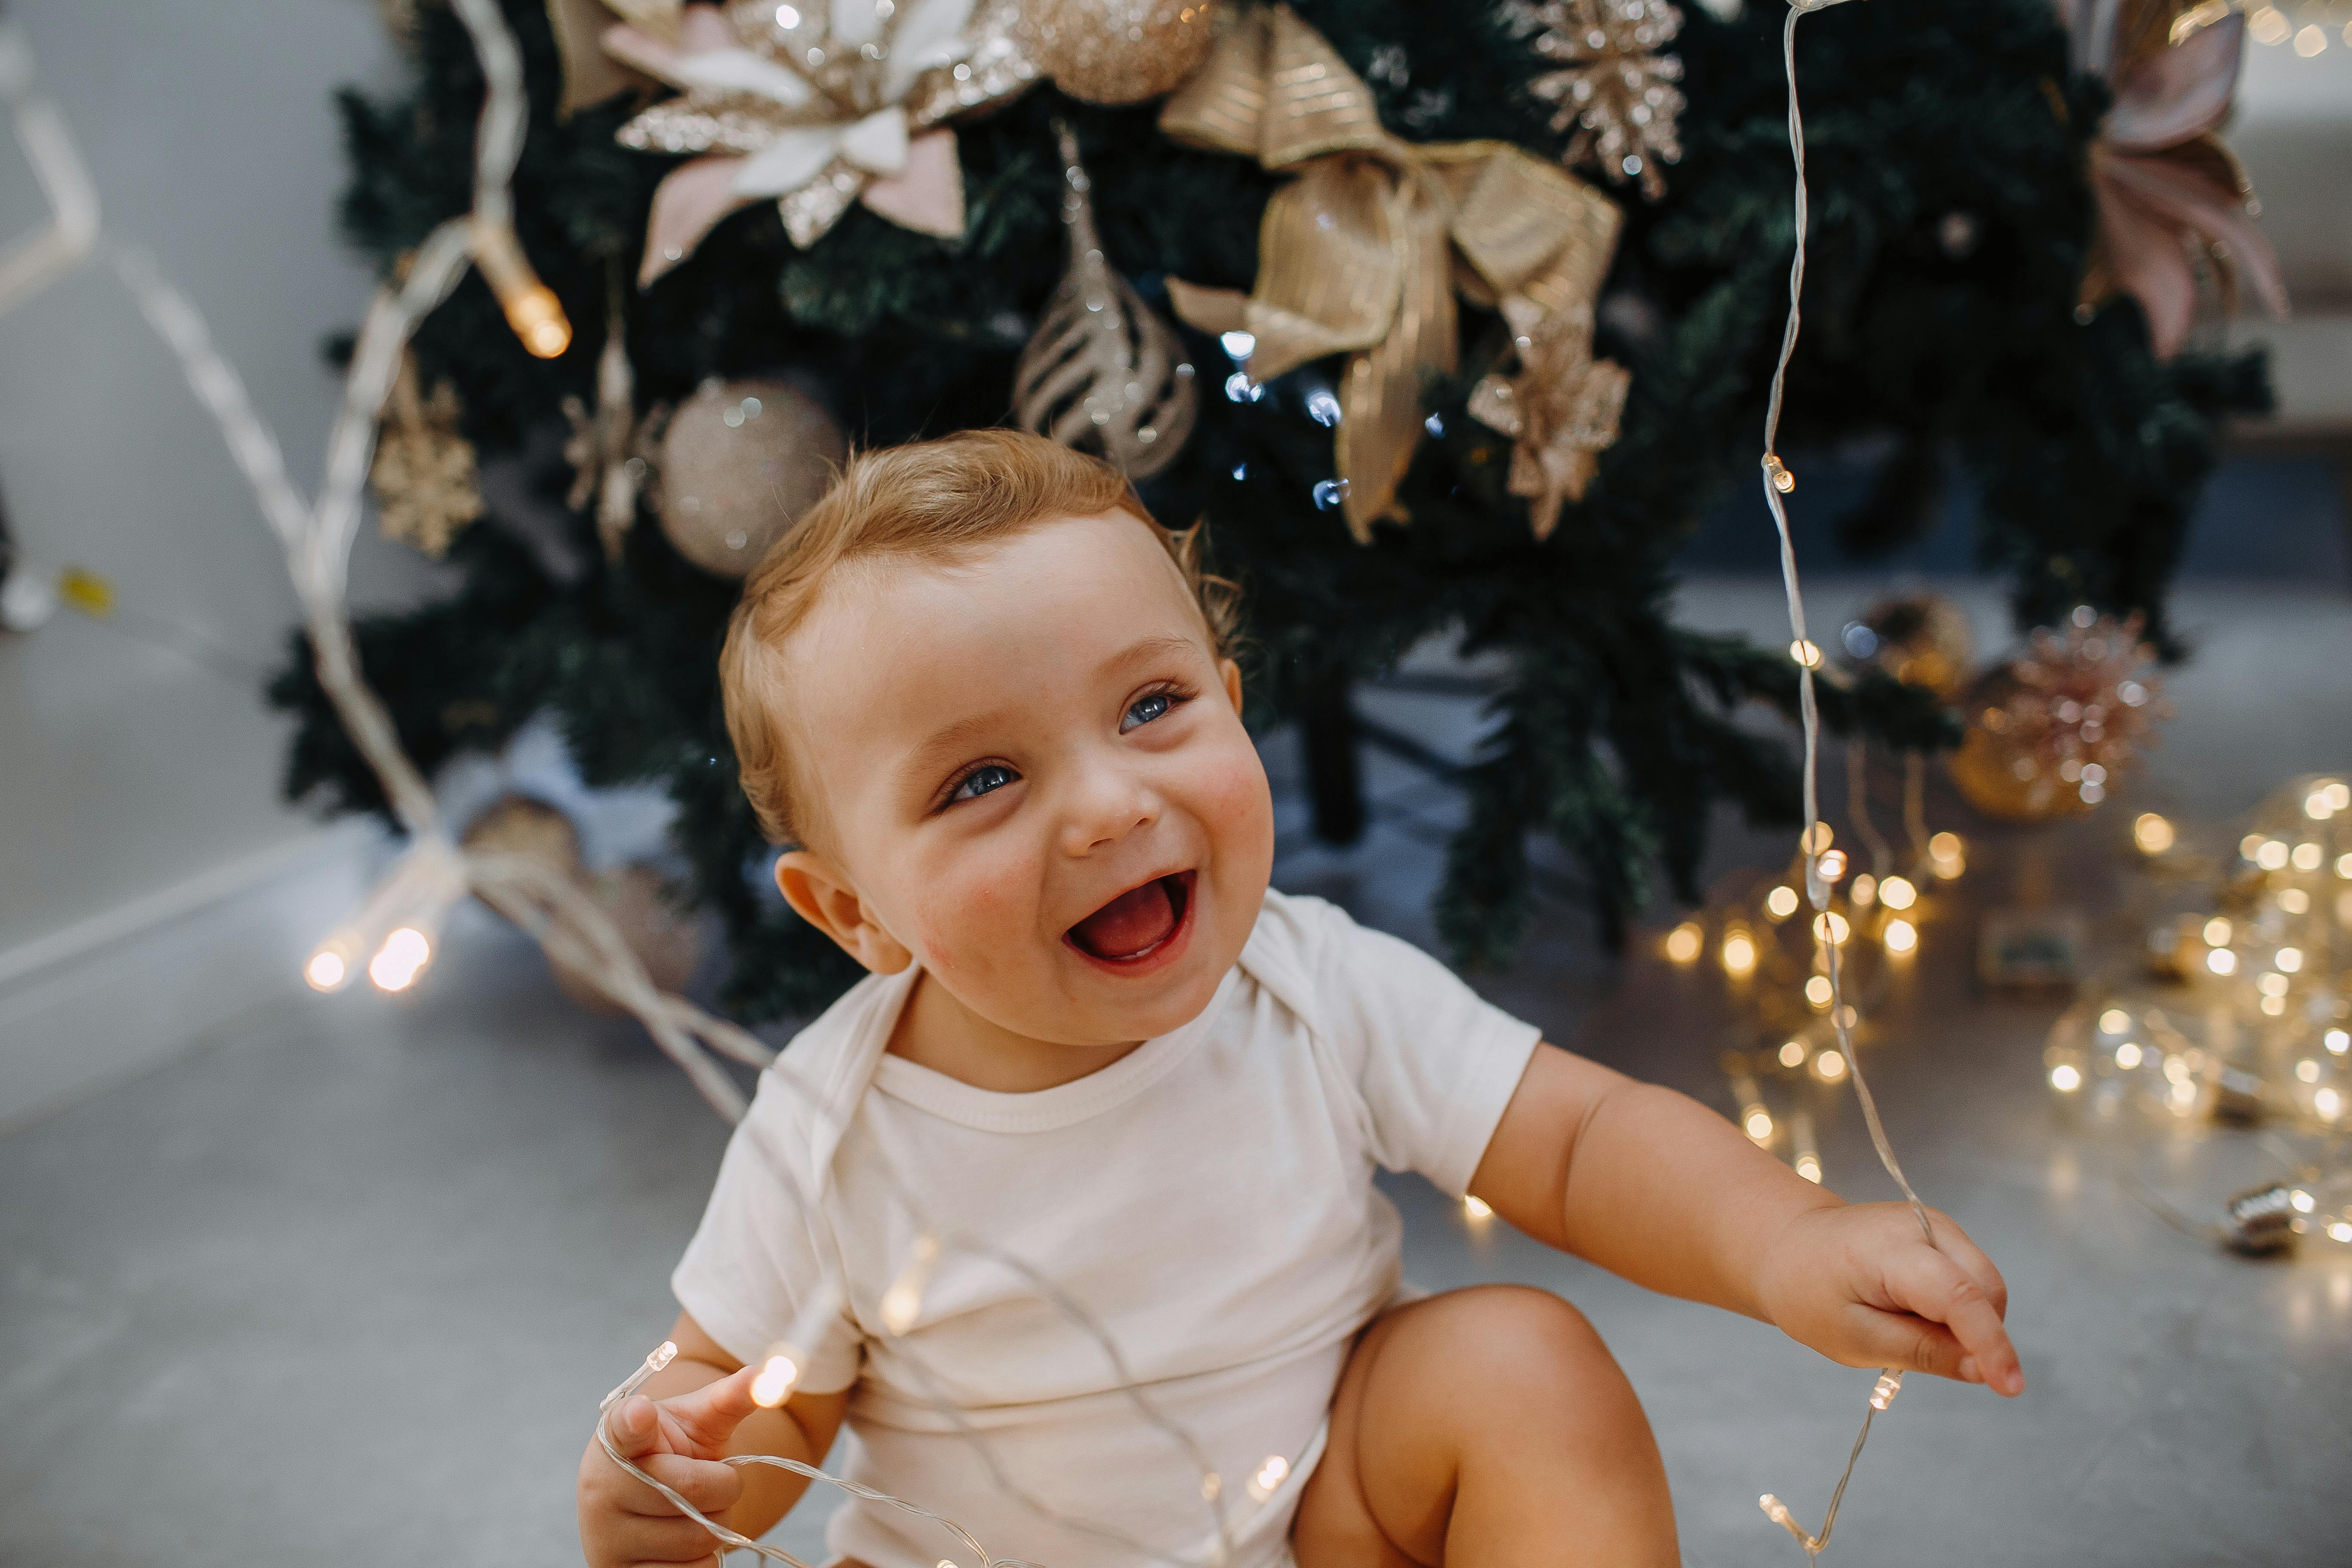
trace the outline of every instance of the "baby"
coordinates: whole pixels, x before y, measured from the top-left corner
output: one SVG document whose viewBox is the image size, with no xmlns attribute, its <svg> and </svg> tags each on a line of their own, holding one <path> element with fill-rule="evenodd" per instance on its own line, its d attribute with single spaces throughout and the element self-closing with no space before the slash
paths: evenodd
<svg viewBox="0 0 2352 1568">
<path fill-rule="evenodd" d="M 604 1418 L 616 1447 L 698 1508 L 751 1537 L 774 1525 L 808 1484 L 778 1469 L 716 1462 L 746 1452 L 823 1461 L 846 1421 L 845 1475 L 960 1521 L 993 1552 L 1068 1568 L 1211 1560 L 1202 1466 L 1218 1473 L 1236 1568 L 1677 1563 L 1674 1519 L 1660 1455 L 1627 1378 L 1577 1310 L 1544 1291 L 1496 1285 L 1425 1296 L 1401 1279 L 1399 1215 L 1373 1185 L 1374 1168 L 1417 1171 L 1448 1194 L 1475 1194 L 1521 1231 L 1654 1289 L 1747 1313 L 1850 1367 L 1904 1367 L 2021 1393 L 1999 1271 L 1945 1215 L 1931 1247 L 1903 1205 L 1850 1205 L 1790 1172 L 1706 1108 L 1554 1048 L 1418 951 L 1318 900 L 1269 889 L 1274 831 L 1267 780 L 1243 723 L 1229 595 L 1114 470 L 1041 438 L 995 429 L 864 454 L 749 578 L 722 656 L 727 715 L 751 804 L 782 853 L 773 875 L 785 900 L 871 973 L 793 1041 L 784 1058 L 829 1110 L 769 1077 L 730 1146 L 702 1223 L 675 1274 L 677 1360 Z M 713 1538 L 590 1442 L 577 1483 L 582 1537 L 593 1568 L 711 1561 Z M 829 1526 L 835 1558 L 874 1568 L 925 1568 L 969 1551 L 921 1518 L 853 1497 Z M 938 1231 L 981 1238 L 999 1256 L 943 1247 L 913 1314 L 883 1301 L 923 1236 L 900 1191 Z M 1108 1331 L 1123 1371 L 1005 1257 L 1028 1264 Z M 751 1396 L 758 1363 L 789 1340 L 799 1377 L 779 1409 Z M 1129 1378 L 1199 1446 L 1197 1459 L 1126 1393 Z"/>
</svg>

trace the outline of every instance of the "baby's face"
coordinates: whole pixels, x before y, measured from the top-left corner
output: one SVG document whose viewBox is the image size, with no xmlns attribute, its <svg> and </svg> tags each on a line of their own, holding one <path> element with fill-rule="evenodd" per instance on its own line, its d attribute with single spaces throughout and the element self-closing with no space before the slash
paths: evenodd
<svg viewBox="0 0 2352 1568">
<path fill-rule="evenodd" d="M 778 872 L 797 904 L 817 898 L 843 943 L 872 969 L 897 970 L 911 958 L 971 1013 L 1028 1038 L 1074 1046 L 1108 1046 L 1161 1035 L 1199 1015 L 1240 952 L 1256 920 L 1270 872 L 1274 834 L 1267 780 L 1239 716 L 1239 672 L 1214 656 L 1202 616 L 1176 567 L 1143 524 L 1118 513 L 1041 522 L 964 562 L 861 563 L 833 583 L 789 644 L 794 731 L 815 794 L 814 843 Z"/>
</svg>

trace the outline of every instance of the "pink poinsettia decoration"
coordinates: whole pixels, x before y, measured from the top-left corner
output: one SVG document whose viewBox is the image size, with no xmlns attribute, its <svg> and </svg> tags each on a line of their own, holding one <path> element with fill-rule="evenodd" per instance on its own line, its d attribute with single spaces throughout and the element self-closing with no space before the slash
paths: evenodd
<svg viewBox="0 0 2352 1568">
<path fill-rule="evenodd" d="M 856 202 L 914 231 L 952 237 L 964 231 L 962 180 L 950 118 L 1023 91 L 1038 74 L 1018 40 L 1018 0 L 812 0 L 677 5 L 673 0 L 604 0 L 631 20 L 603 32 L 601 45 L 610 58 L 680 92 L 637 113 L 617 134 L 624 145 L 648 152 L 705 154 L 679 166 L 662 182 L 652 203 L 639 282 L 648 284 L 688 256 L 719 222 L 749 204 L 775 199 L 794 245 L 813 245 Z"/>
<path fill-rule="evenodd" d="M 2275 315 L 2284 316 L 2288 305 L 2273 248 L 2253 222 L 2254 203 L 2242 167 L 2216 132 L 2232 107 L 2245 31 L 2243 16 L 2185 0 L 2058 0 L 2072 35 L 2074 63 L 2105 78 L 2116 99 L 2092 150 L 2091 176 L 2097 205 L 2097 234 L 2084 295 L 2089 304 L 2120 291 L 2133 294 L 2144 308 L 2156 355 L 2169 359 L 2185 342 L 2196 312 L 2200 264 L 2211 267 L 2226 308 L 2234 309 L 2242 284 Z"/>
</svg>

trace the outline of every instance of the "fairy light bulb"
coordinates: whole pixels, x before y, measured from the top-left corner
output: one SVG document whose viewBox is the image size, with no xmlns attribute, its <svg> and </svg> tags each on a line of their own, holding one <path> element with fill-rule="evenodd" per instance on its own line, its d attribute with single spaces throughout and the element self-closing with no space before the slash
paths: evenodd
<svg viewBox="0 0 2352 1568">
<path fill-rule="evenodd" d="M 2337 1089 L 2329 1087 L 2319 1089 L 2314 1095 L 2314 1110 L 2324 1119 L 2332 1121 L 2337 1118 L 2343 1110 L 2343 1098 Z"/>
<path fill-rule="evenodd" d="M 1736 977 L 1745 977 L 1754 971 L 1758 959 L 1758 952 L 1752 937 L 1743 929 L 1734 928 L 1725 938 L 1720 950 L 1721 962 L 1727 973 Z"/>
<path fill-rule="evenodd" d="M 2277 896 L 2277 906 L 2287 913 L 2300 915 L 2307 912 L 2310 907 L 2310 899 L 2308 893 L 2301 888 L 2290 887 L 2280 890 Z"/>
<path fill-rule="evenodd" d="M 2339 1243 L 2352 1244 L 2352 1224 L 2340 1220 L 2330 1223 L 2326 1228 L 2326 1233 L 2330 1238 Z"/>
<path fill-rule="evenodd" d="M 2289 862 L 2290 847 L 2281 839 L 2266 839 L 2259 846 L 2253 858 L 2255 864 L 2263 870 L 2277 870 L 2284 868 Z"/>
<path fill-rule="evenodd" d="M 1948 880 L 1958 879 L 1965 871 L 1965 847 L 1958 835 L 1948 830 L 1932 835 L 1928 847 L 1932 869 L 1938 879 Z"/>
<path fill-rule="evenodd" d="M 2222 947 L 2230 943 L 2233 931 L 2232 924 L 2227 918 L 2216 916 L 2206 922 L 2201 931 L 2202 937 L 2209 946 Z"/>
<path fill-rule="evenodd" d="M 1856 877 L 1849 890 L 1849 897 L 1856 909 L 1867 909 L 1876 901 L 1877 890 L 1877 880 L 1871 873 L 1862 873 Z"/>
<path fill-rule="evenodd" d="M 885 1329 L 893 1336 L 903 1335 L 912 1328 L 920 1316 L 924 1289 L 939 1254 L 938 1241 L 928 1235 L 917 1237 L 910 1260 L 881 1299 L 880 1312 Z"/>
<path fill-rule="evenodd" d="M 1262 1503 L 1269 1500 L 1290 1473 L 1290 1462 L 1280 1454 L 1268 1457 L 1249 1479 L 1247 1489 L 1253 1499 Z"/>
<path fill-rule="evenodd" d="M 331 993 L 341 988 L 351 977 L 348 955 L 336 943 L 323 945 L 313 952 L 304 968 L 304 979 L 313 989 L 324 993 Z"/>
<path fill-rule="evenodd" d="M 2291 947 L 2281 947 L 2274 955 L 2273 960 L 2275 966 L 2281 973 L 2289 974 L 2298 973 L 2304 965 L 2305 955 L 2298 948 Z"/>
<path fill-rule="evenodd" d="M 1769 1111 L 1759 1103 L 1750 1103 L 1742 1110 L 1742 1127 L 1748 1136 L 1759 1145 L 1769 1142 L 1774 1131 L 1774 1121 Z"/>
<path fill-rule="evenodd" d="M 1834 829 L 1826 822 L 1817 821 L 1801 837 L 1801 849 L 1808 855 L 1818 855 L 1827 852 L 1834 843 Z"/>
<path fill-rule="evenodd" d="M 402 926 L 389 932 L 368 965 L 368 975 L 373 984 L 384 992 L 396 993 L 407 989 L 428 965 L 433 955 L 432 942 L 425 933 L 414 926 Z"/>
<path fill-rule="evenodd" d="M 1766 895 L 1764 905 L 1768 914 L 1776 920 L 1785 920 L 1795 912 L 1799 904 L 1799 897 L 1794 889 L 1785 885 L 1776 885 Z"/>
<path fill-rule="evenodd" d="M 2126 1040 L 2122 1042 L 2116 1047 L 2114 1058 L 2117 1068 L 2127 1070 L 2137 1068 L 2145 1058 L 2142 1048 L 2134 1041 Z"/>
<path fill-rule="evenodd" d="M 1802 1065 L 1806 1058 L 1806 1048 L 1801 1041 L 1792 1038 L 1783 1043 L 1778 1053 L 1778 1058 L 1782 1066 L 1793 1068 Z"/>
<path fill-rule="evenodd" d="M 2332 811 L 2339 813 L 2352 809 L 2352 785 L 2341 781 L 2331 781 L 2324 785 L 2324 794 Z"/>
<path fill-rule="evenodd" d="M 1790 654 L 1793 661 L 1808 670 L 1820 668 L 1823 662 L 1823 657 L 1821 647 L 1810 639 L 1799 638 L 1790 645 Z"/>
<path fill-rule="evenodd" d="M 1872 1409 L 1882 1414 L 1888 1409 L 1899 1393 L 1902 1385 L 1903 1373 L 1896 1370 L 1890 1370 L 1882 1373 L 1874 1386 L 1869 1401 Z"/>
<path fill-rule="evenodd" d="M 2173 847 L 2177 837 L 2175 827 L 2166 817 L 2155 813 L 2144 813 L 2134 820 L 2133 836 L 2136 846 L 2144 854 L 2151 857 L 2160 855 Z"/>
<path fill-rule="evenodd" d="M 796 1358 L 786 1347 L 777 1346 L 764 1359 L 751 1384 L 751 1392 L 755 1404 L 764 1408 L 777 1408 L 787 1401 L 800 1373 L 800 1367 Z"/>
<path fill-rule="evenodd" d="M 558 298 L 537 275 L 523 254 L 510 227 L 499 224 L 476 223 L 473 251 L 481 274 L 498 298 L 509 328 L 531 355 L 546 360 L 559 357 L 570 347 L 572 331 Z"/>
<path fill-rule="evenodd" d="M 1842 880 L 1849 868 L 1848 858 L 1843 850 L 1832 848 L 1826 851 L 1817 859 L 1817 869 L 1822 880 L 1832 883 Z"/>
<path fill-rule="evenodd" d="M 2329 1052 L 2340 1056 L 2352 1049 L 2352 1033 L 2341 1028 L 2330 1028 L 2323 1035 L 2323 1044 Z"/>
<path fill-rule="evenodd" d="M 1806 1181 L 1818 1184 L 1823 1180 L 1822 1172 L 1818 1154 L 1809 1152 L 1799 1155 L 1794 1164 L 1795 1173 Z"/>
<path fill-rule="evenodd" d="M 2315 871 L 2318 869 L 2324 858 L 2323 847 L 2317 842 L 2306 841 L 2294 846 L 2290 858 L 2292 865 L 2300 871 Z"/>
<path fill-rule="evenodd" d="M 2236 954 L 2228 948 L 2217 947 L 2207 955 L 2207 968 L 2215 974 L 2225 976 L 2234 973 L 2238 966 Z"/>
<path fill-rule="evenodd" d="M 1823 1050 L 1815 1059 L 1814 1069 L 1824 1081 L 1838 1082 L 1845 1076 L 1848 1065 L 1843 1055 L 1835 1049 Z"/>
<path fill-rule="evenodd" d="M 2063 1093 L 2071 1093 L 2080 1089 L 2083 1079 L 2081 1072 L 2073 1064 L 2062 1063 L 2051 1068 L 2049 1079 L 2053 1087 Z"/>
<path fill-rule="evenodd" d="M 2119 1035 L 2128 1032 L 2131 1024 L 2130 1016 L 2123 1008 L 2112 1007 L 2102 1012 L 2098 1020 L 2098 1027 L 2101 1032 L 2111 1035 Z"/>
<path fill-rule="evenodd" d="M 1906 879 L 1900 876 L 1890 876 L 1879 883 L 1877 890 L 1878 899 L 1889 909 L 1899 911 L 1910 909 L 1916 900 L 1917 895 L 1915 886 Z"/>
<path fill-rule="evenodd" d="M 1833 945 L 1841 945 L 1846 942 L 1851 933 L 1850 924 L 1843 916 L 1832 911 L 1825 911 L 1816 916 L 1813 925 L 1813 933 L 1817 939 L 1823 940 Z"/>
<path fill-rule="evenodd" d="M 1465 1194 L 1463 1205 L 1466 1216 L 1474 1222 L 1483 1222 L 1492 1217 L 1494 1210 L 1488 1203 L 1474 1194 Z"/>
<path fill-rule="evenodd" d="M 1763 464 L 1773 489 L 1780 494 L 1791 493 L 1796 486 L 1795 476 L 1776 454 L 1767 454 L 1763 459 Z"/>
<path fill-rule="evenodd" d="M 1696 921 L 1685 921 L 1673 929 L 1665 939 L 1664 949 L 1667 958 L 1679 964 L 1686 964 L 1696 959 L 1703 945 L 1703 933 Z"/>
<path fill-rule="evenodd" d="M 2290 1205 L 2298 1213 L 2306 1215 L 2313 1212 L 2316 1206 L 2315 1200 L 2310 1192 L 2301 1189 L 2294 1189 L 2289 1195 Z"/>
<path fill-rule="evenodd" d="M 1803 988 L 1803 993 L 1809 1004 L 1817 1010 L 1827 1010 L 1834 998 L 1834 989 L 1826 975 L 1815 974 L 1807 980 Z"/>
</svg>

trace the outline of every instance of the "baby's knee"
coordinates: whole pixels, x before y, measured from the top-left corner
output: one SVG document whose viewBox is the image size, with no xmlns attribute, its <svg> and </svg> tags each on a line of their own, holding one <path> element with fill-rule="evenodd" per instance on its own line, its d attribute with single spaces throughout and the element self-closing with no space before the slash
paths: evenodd
<svg viewBox="0 0 2352 1568">
<path fill-rule="evenodd" d="M 1495 1285 L 1461 1289 L 1425 1302 L 1425 1334 L 1450 1375 L 1499 1399 L 1547 1399 L 1595 1384 L 1622 1384 L 1622 1374 L 1596 1331 L 1575 1307 L 1552 1293 L 1526 1286 Z"/>
</svg>

